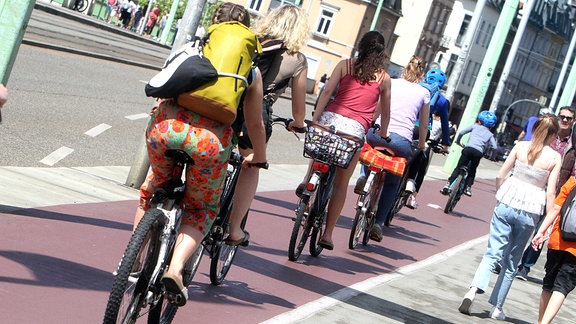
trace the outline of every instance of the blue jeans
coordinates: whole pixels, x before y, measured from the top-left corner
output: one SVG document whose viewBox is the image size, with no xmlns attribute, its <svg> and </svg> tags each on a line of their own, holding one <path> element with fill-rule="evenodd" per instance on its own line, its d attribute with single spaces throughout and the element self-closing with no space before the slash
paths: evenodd
<svg viewBox="0 0 576 324">
<path fill-rule="evenodd" d="M 391 151 L 397 156 L 408 158 L 411 151 L 411 140 L 403 137 L 395 133 L 390 133 L 389 137 L 392 140 L 388 143 L 383 139 L 371 128 L 366 135 L 366 142 L 372 146 L 380 146 L 385 147 Z M 386 174 L 381 192 L 376 218 L 376 222 L 381 225 L 392 208 L 392 204 L 394 200 L 400 181 L 401 177 L 390 174 Z M 361 175 L 365 177 L 368 172 L 368 168 L 366 166 L 362 166 Z"/>
<path fill-rule="evenodd" d="M 471 286 L 478 288 L 482 294 L 487 288 L 494 268 L 497 262 L 501 261 L 502 268 L 495 284 L 489 300 L 490 304 L 502 308 L 505 300 L 516 274 L 518 264 L 522 256 L 524 250 L 528 242 L 532 236 L 540 215 L 526 212 L 518 209 L 513 208 L 503 203 L 497 203 L 492 216 L 487 250 L 484 255 L 477 269 L 473 280 Z"/>
</svg>

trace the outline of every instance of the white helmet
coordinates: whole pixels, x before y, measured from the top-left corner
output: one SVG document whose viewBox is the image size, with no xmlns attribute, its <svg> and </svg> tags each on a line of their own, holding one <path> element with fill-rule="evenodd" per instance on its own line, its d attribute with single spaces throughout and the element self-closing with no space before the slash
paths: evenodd
<svg viewBox="0 0 576 324">
<path fill-rule="evenodd" d="M 550 114 L 554 114 L 553 110 L 550 108 L 543 108 L 539 110 L 539 115 Z"/>
</svg>

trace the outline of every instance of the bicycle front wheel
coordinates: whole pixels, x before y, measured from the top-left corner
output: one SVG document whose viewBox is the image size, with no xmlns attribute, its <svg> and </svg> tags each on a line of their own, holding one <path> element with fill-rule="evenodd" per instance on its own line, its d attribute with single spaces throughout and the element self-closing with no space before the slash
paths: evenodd
<svg viewBox="0 0 576 324">
<path fill-rule="evenodd" d="M 218 245 L 211 261 L 210 272 L 210 280 L 213 285 L 220 285 L 224 280 L 229 270 L 232 265 L 239 246 L 238 245 L 234 246 L 228 245 L 221 241 L 214 244 Z M 244 229 L 248 213 L 248 211 L 243 219 L 241 224 L 241 228 Z"/>
<path fill-rule="evenodd" d="M 315 200 L 316 194 L 316 190 L 309 196 L 303 196 L 298 205 L 296 212 L 295 222 L 293 228 L 289 244 L 288 255 L 290 261 L 296 261 L 299 257 L 306 243 L 312 227 L 313 221 L 310 212 L 311 207 L 309 202 Z"/>
<path fill-rule="evenodd" d="M 444 212 L 448 214 L 449 213 L 453 211 L 453 210 L 460 198 L 461 193 L 461 189 L 460 188 L 464 180 L 464 176 L 460 173 L 451 185 L 452 190 L 451 191 L 447 202 L 444 209 Z"/>
<path fill-rule="evenodd" d="M 161 210 L 153 209 L 149 209 L 144 215 L 133 234 L 129 242 L 118 268 L 116 277 L 107 304 L 103 323 L 135 323 L 138 318 L 144 315 L 141 311 L 146 305 L 146 297 L 151 286 L 154 285 L 154 269 L 159 261 L 159 253 L 161 242 L 160 238 L 165 218 Z"/>
</svg>

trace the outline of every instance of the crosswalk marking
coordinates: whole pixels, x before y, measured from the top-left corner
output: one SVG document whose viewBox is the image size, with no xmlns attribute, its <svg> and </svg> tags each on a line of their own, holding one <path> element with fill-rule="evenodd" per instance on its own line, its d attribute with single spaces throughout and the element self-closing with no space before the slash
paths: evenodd
<svg viewBox="0 0 576 324">
<path fill-rule="evenodd" d="M 94 127 L 83 134 L 93 137 L 95 137 L 99 135 L 105 131 L 113 127 L 107 124 L 103 123 L 99 125 Z"/>
<path fill-rule="evenodd" d="M 150 114 L 146 113 L 139 113 L 141 114 L 137 114 L 125 116 L 126 119 L 132 120 L 136 120 L 140 119 L 149 118 L 150 116 Z"/>
<path fill-rule="evenodd" d="M 74 150 L 70 148 L 64 146 L 56 150 L 41 160 L 40 162 L 49 166 L 52 166 L 73 152 Z"/>
</svg>

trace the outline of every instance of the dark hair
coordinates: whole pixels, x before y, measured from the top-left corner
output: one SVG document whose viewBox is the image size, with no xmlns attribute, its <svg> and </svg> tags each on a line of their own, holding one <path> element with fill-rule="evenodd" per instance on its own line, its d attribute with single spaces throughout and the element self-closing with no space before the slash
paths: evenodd
<svg viewBox="0 0 576 324">
<path fill-rule="evenodd" d="M 386 57 L 385 50 L 385 40 L 382 34 L 376 31 L 368 31 L 360 40 L 358 48 L 358 56 L 354 64 L 353 71 L 353 76 L 363 84 L 372 81 L 376 81 L 376 73 L 383 70 Z"/>
<path fill-rule="evenodd" d="M 212 23 L 215 24 L 230 21 L 237 21 L 243 24 L 248 27 L 250 27 L 250 15 L 243 6 L 229 2 L 225 2 L 217 8 L 212 19 Z"/>
</svg>

